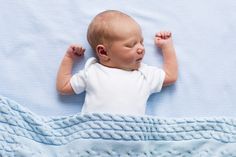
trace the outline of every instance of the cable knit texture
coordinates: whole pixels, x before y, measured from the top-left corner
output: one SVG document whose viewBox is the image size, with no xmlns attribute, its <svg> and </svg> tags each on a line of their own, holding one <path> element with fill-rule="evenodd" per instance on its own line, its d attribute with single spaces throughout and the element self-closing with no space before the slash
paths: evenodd
<svg viewBox="0 0 236 157">
<path fill-rule="evenodd" d="M 182 157 L 192 156 L 201 157 L 209 156 L 226 157 L 236 156 L 236 120 L 232 118 L 193 118 L 177 119 L 159 118 L 152 116 L 127 116 L 104 114 L 79 114 L 61 117 L 42 117 L 33 113 L 14 101 L 4 97 L 0 97 L 0 157 L 72 157 L 103 156 L 101 157 L 120 156 L 128 157 L 135 156 L 145 157 L 159 156 L 171 157 L 175 156 Z"/>
</svg>

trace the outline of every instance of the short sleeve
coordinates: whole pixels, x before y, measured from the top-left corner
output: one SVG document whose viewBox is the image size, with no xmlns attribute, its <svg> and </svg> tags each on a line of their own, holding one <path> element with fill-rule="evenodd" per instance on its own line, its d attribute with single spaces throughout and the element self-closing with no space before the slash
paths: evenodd
<svg viewBox="0 0 236 157">
<path fill-rule="evenodd" d="M 92 57 L 89 59 L 88 60 L 85 65 L 85 68 L 72 76 L 70 80 L 70 85 L 71 83 L 72 88 L 76 94 L 79 94 L 85 91 L 86 89 L 87 84 L 87 80 L 88 74 L 87 73 L 91 65 L 97 62 L 96 58 Z"/>
<path fill-rule="evenodd" d="M 145 78 L 146 82 L 147 80 L 147 85 L 149 86 L 150 94 L 158 92 L 160 92 L 163 86 L 164 81 L 165 77 L 165 73 L 164 70 L 153 66 L 149 66 L 145 64 L 143 64 L 140 69 L 140 71 L 144 74 Z"/>
<path fill-rule="evenodd" d="M 78 73 L 74 74 L 70 80 L 70 85 L 71 83 L 72 88 L 76 94 L 79 94 L 83 92 L 84 90 L 85 92 L 86 85 L 85 74 L 84 70 L 79 71 Z"/>
</svg>

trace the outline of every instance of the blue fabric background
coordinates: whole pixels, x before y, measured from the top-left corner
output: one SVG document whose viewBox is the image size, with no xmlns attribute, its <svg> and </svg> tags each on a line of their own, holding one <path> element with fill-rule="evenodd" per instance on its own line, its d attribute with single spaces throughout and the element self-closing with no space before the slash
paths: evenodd
<svg viewBox="0 0 236 157">
<path fill-rule="evenodd" d="M 86 59 L 92 56 L 92 52 L 86 40 L 86 33 L 87 27 L 92 18 L 98 13 L 106 9 L 115 9 L 123 11 L 133 17 L 141 26 L 143 30 L 144 42 L 146 49 L 145 63 L 161 67 L 162 65 L 162 57 L 160 52 L 154 45 L 153 39 L 156 32 L 162 30 L 168 30 L 172 31 L 178 59 L 179 67 L 179 78 L 176 84 L 170 87 L 165 88 L 162 92 L 151 96 L 148 102 L 147 114 L 156 115 L 160 117 L 187 117 L 210 116 L 235 116 L 236 88 L 235 82 L 236 78 L 236 57 L 235 52 L 236 46 L 236 1 L 232 0 L 227 0 L 223 1 L 217 0 L 180 0 L 174 1 L 168 0 L 164 1 L 156 0 L 131 0 L 127 1 L 123 0 L 118 1 L 106 0 L 108 1 L 96 0 L 91 1 L 83 0 L 73 0 L 69 1 L 65 0 L 51 0 L 31 1 L 28 0 L 24 1 L 1 1 L 0 10 L 0 94 L 11 98 L 17 101 L 39 115 L 49 116 L 66 115 L 74 114 L 79 112 L 84 99 L 84 94 L 77 96 L 61 96 L 57 94 L 55 87 L 56 74 L 62 58 L 69 44 L 74 43 L 81 43 L 87 50 L 84 58 L 79 61 L 74 68 L 74 72 L 83 67 Z"/>
</svg>

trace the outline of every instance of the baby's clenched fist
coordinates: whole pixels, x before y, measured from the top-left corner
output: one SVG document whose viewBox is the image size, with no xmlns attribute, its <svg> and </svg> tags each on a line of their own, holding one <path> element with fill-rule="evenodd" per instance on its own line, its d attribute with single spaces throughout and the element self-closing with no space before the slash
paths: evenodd
<svg viewBox="0 0 236 157">
<path fill-rule="evenodd" d="M 72 44 L 72 46 L 71 44 L 67 50 L 67 55 L 73 59 L 77 56 L 79 56 L 79 57 L 83 55 L 84 55 L 85 50 L 86 49 L 81 46 L 82 45 L 76 44 Z"/>
<path fill-rule="evenodd" d="M 163 31 L 156 33 L 155 37 L 155 41 L 156 45 L 160 48 L 168 47 L 173 45 L 172 40 L 172 36 L 171 32 L 167 31 Z"/>
</svg>

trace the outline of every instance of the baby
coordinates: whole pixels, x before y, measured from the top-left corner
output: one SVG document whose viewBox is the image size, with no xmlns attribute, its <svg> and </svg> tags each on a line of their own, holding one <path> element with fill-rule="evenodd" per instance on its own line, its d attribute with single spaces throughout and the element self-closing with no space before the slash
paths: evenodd
<svg viewBox="0 0 236 157">
<path fill-rule="evenodd" d="M 109 10 L 100 13 L 93 19 L 88 28 L 87 35 L 88 41 L 96 54 L 96 58 L 91 58 L 87 60 L 84 69 L 73 75 L 71 73 L 74 62 L 77 56 L 79 57 L 83 55 L 86 50 L 80 45 L 74 44 L 69 47 L 63 59 L 58 72 L 57 79 L 57 90 L 62 94 L 79 94 L 86 90 L 85 102 L 82 108 L 82 113 L 106 113 L 132 115 L 141 115 L 145 114 L 146 102 L 151 93 L 159 92 L 163 87 L 174 83 L 177 79 L 178 69 L 174 46 L 173 45 L 171 32 L 164 31 L 160 32 L 155 35 L 155 44 L 161 49 L 164 60 L 163 69 L 147 65 L 142 63 L 145 51 L 141 29 L 137 22 L 129 16 L 119 11 Z"/>
</svg>

